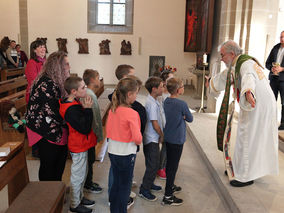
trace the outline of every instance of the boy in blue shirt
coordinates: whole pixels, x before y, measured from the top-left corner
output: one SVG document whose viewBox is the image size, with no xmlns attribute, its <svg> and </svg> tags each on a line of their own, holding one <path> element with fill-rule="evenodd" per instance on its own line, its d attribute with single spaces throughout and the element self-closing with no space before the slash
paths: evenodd
<svg viewBox="0 0 284 213">
<path fill-rule="evenodd" d="M 184 93 L 184 88 L 183 84 L 181 80 L 176 78 L 172 78 L 167 81 L 167 89 L 171 96 L 164 101 L 164 108 L 166 120 L 166 124 L 164 130 L 164 140 L 166 144 L 167 157 L 166 170 L 166 175 L 167 177 L 166 182 L 165 193 L 163 198 L 162 205 L 173 205 L 177 206 L 182 204 L 183 200 L 176 197 L 173 194 L 181 191 L 181 187 L 174 185 L 174 182 L 179 163 L 183 148 L 183 145 L 186 140 L 186 125 L 185 121 L 189 122 L 193 122 L 193 117 L 188 108 L 187 103 L 177 98 Z"/>
<path fill-rule="evenodd" d="M 146 110 L 147 117 L 147 121 L 145 129 L 143 136 L 143 153 L 144 151 L 146 170 L 143 179 L 143 181 L 140 187 L 139 196 L 149 201 L 153 201 L 157 200 L 156 196 L 152 194 L 150 190 L 159 191 L 163 188 L 159 186 L 154 185 L 154 181 L 156 176 L 156 174 L 159 168 L 159 143 L 163 143 L 162 120 L 162 116 L 161 107 L 157 97 L 162 95 L 163 91 L 163 83 L 161 78 L 157 77 L 151 77 L 146 81 L 145 86 L 150 94 L 148 95 L 145 106 Z"/>
</svg>

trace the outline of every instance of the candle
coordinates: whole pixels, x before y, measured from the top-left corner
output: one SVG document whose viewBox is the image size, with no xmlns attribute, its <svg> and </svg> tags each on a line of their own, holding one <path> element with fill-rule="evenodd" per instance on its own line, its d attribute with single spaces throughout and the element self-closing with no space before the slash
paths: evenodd
<svg viewBox="0 0 284 213">
<path fill-rule="evenodd" d="M 206 64 L 207 62 L 207 56 L 205 52 L 203 55 L 203 64 Z"/>
</svg>

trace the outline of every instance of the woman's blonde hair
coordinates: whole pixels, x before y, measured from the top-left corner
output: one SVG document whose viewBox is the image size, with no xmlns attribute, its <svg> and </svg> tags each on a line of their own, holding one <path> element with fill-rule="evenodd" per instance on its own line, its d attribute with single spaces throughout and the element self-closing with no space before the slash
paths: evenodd
<svg viewBox="0 0 284 213">
<path fill-rule="evenodd" d="M 65 69 L 65 60 L 64 60 L 67 55 L 66 53 L 62 51 L 57 51 L 59 52 L 54 52 L 49 56 L 44 64 L 40 73 L 37 77 L 33 84 L 34 86 L 40 78 L 44 75 L 48 76 L 49 78 L 53 80 L 53 81 L 59 88 L 61 92 L 61 96 L 64 97 L 67 95 L 67 94 L 64 88 L 64 83 L 66 79 L 70 76 L 70 73 L 66 72 Z"/>
<path fill-rule="evenodd" d="M 133 92 L 137 91 L 138 87 L 139 87 L 137 81 L 132 78 L 130 78 L 126 77 L 126 78 L 121 79 L 117 85 L 115 90 L 112 96 L 112 101 L 111 108 L 112 112 L 116 112 L 115 111 L 119 105 L 129 105 L 127 102 L 127 96 L 128 92 Z"/>
</svg>

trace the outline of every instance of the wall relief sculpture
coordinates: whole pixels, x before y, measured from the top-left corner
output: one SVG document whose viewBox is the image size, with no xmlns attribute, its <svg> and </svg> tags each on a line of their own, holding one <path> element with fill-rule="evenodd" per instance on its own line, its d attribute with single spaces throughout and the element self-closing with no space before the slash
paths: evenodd
<svg viewBox="0 0 284 213">
<path fill-rule="evenodd" d="M 79 45 L 79 49 L 78 53 L 81 54 L 89 54 L 88 47 L 88 39 L 84 38 L 86 39 L 77 38 L 76 41 L 77 41 Z"/>
<path fill-rule="evenodd" d="M 121 51 L 120 55 L 132 55 L 132 49 L 130 41 L 127 41 L 127 43 L 124 39 L 121 43 Z"/>
<path fill-rule="evenodd" d="M 109 44 L 111 41 L 107 39 L 106 40 L 102 40 L 100 44 L 99 42 L 100 51 L 100 55 L 110 55 L 111 53 L 109 48 Z"/>
<path fill-rule="evenodd" d="M 67 43 L 67 39 L 65 38 L 58 38 L 56 39 L 58 47 L 58 51 L 62 51 L 66 53 L 68 53 L 66 45 Z"/>
</svg>

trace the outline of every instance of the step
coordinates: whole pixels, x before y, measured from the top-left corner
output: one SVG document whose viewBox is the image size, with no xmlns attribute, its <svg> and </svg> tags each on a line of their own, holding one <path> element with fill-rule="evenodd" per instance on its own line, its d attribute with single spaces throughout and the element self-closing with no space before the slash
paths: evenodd
<svg viewBox="0 0 284 213">
<path fill-rule="evenodd" d="M 193 123 L 188 124 L 188 131 L 191 138 L 190 140 L 194 143 L 198 150 L 211 175 L 212 179 L 215 183 L 216 189 L 231 212 L 252 213 L 283 212 L 284 208 L 284 155 L 280 150 L 279 155 L 279 166 L 280 174 L 277 176 L 266 176 L 256 180 L 254 184 L 250 186 L 241 188 L 237 188 L 230 186 L 228 178 L 224 174 L 224 170 L 225 170 L 222 152 L 217 150 L 216 139 L 216 133 L 217 115 L 208 113 L 193 113 L 194 119 Z M 237 122 L 234 122 L 232 132 L 232 143 L 236 135 Z M 234 147 L 233 142 L 231 147 Z"/>
</svg>

